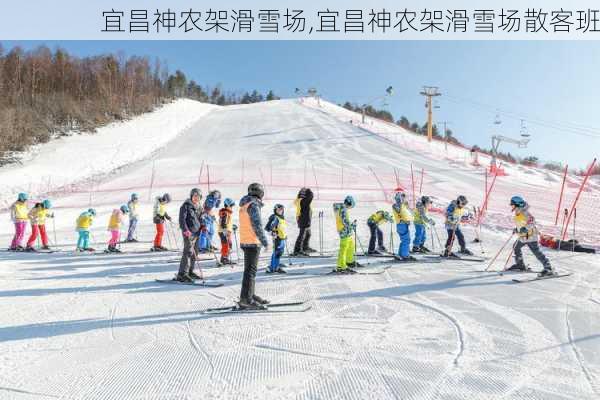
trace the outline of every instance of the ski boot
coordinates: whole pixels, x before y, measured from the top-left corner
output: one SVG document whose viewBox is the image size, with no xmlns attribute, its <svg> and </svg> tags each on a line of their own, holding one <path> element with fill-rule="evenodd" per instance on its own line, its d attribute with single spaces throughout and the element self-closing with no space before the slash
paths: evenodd
<svg viewBox="0 0 600 400">
<path fill-rule="evenodd" d="M 522 261 L 517 261 L 517 262 L 507 269 L 507 271 L 512 271 L 523 272 L 527 270 L 526 266 L 525 265 Z"/>
<path fill-rule="evenodd" d="M 253 301 L 262 305 L 265 305 L 270 303 L 270 301 L 262 298 L 259 296 L 254 294 L 252 297 Z"/>
<path fill-rule="evenodd" d="M 544 269 L 540 272 L 539 272 L 537 276 L 541 278 L 543 277 L 547 277 L 555 275 L 555 272 L 550 268 L 544 267 Z"/>
<path fill-rule="evenodd" d="M 21 252 L 25 251 L 25 248 L 23 246 L 19 245 L 17 247 L 16 245 L 16 250 L 14 251 Z"/>
<path fill-rule="evenodd" d="M 381 254 L 381 252 L 377 250 L 371 250 L 373 251 L 369 251 L 368 250 L 367 255 L 372 256 L 382 255 Z"/>
<path fill-rule="evenodd" d="M 178 274 L 175 278 L 176 281 L 183 283 L 192 283 L 194 280 L 190 276 L 186 274 L 182 275 Z"/>
<path fill-rule="evenodd" d="M 193 271 L 190 271 L 188 274 L 189 277 L 193 280 L 203 280 L 203 278 L 202 276 L 197 274 Z"/>
<path fill-rule="evenodd" d="M 220 259 L 220 263 L 224 265 L 231 264 L 230 260 L 226 257 L 221 257 Z"/>
<path fill-rule="evenodd" d="M 356 268 L 361 268 L 365 266 L 355 261 L 346 264 L 349 269 Z"/>
<path fill-rule="evenodd" d="M 279 268 L 286 268 L 289 266 L 285 265 L 287 264 L 281 263 L 279 264 Z"/>
<path fill-rule="evenodd" d="M 163 246 L 159 246 L 160 251 L 169 251 L 169 249 Z"/>
<path fill-rule="evenodd" d="M 36 249 L 31 246 L 27 246 L 24 251 L 27 252 L 37 252 Z"/>
<path fill-rule="evenodd" d="M 421 244 L 420 249 L 421 253 L 426 254 L 431 253 L 431 251 L 426 247 L 422 245 Z"/>
<path fill-rule="evenodd" d="M 380 252 L 380 254 L 386 253 L 389 251 L 383 246 L 379 246 L 377 249 L 378 252 Z"/>
<path fill-rule="evenodd" d="M 455 253 L 450 251 L 446 249 L 443 253 L 442 256 L 442 257 L 449 258 L 459 258 Z"/>
<path fill-rule="evenodd" d="M 357 272 L 352 269 L 347 267 L 348 268 L 344 268 L 338 267 L 332 271 L 338 274 L 354 274 Z"/>
<path fill-rule="evenodd" d="M 95 252 L 95 249 L 93 248 L 87 247 L 89 248 L 84 248 L 83 251 L 90 252 Z"/>
<path fill-rule="evenodd" d="M 280 265 L 274 272 L 281 274 L 285 274 L 288 272 L 286 271 L 282 268 L 281 267 Z"/>
<path fill-rule="evenodd" d="M 410 252 L 415 253 L 420 253 L 422 252 L 420 247 L 418 246 L 413 246 L 412 251 Z"/>
<path fill-rule="evenodd" d="M 40 248 L 43 250 L 51 250 L 50 246 L 46 245 L 45 245 Z"/>
<path fill-rule="evenodd" d="M 240 299 L 240 300 L 237 304 L 237 308 L 241 310 L 265 310 L 267 309 L 266 305 L 258 303 L 258 302 L 253 299 L 249 300 L 250 299 Z"/>
<path fill-rule="evenodd" d="M 416 261 L 418 260 L 414 257 L 409 255 L 410 256 L 401 256 L 401 261 Z"/>
<path fill-rule="evenodd" d="M 308 247 L 304 249 L 303 252 L 308 254 L 312 253 L 316 253 L 318 251 L 310 247 Z"/>
<path fill-rule="evenodd" d="M 459 253 L 460 254 L 464 255 L 473 256 L 473 253 L 469 250 L 466 248 L 464 248 L 460 250 Z"/>
</svg>

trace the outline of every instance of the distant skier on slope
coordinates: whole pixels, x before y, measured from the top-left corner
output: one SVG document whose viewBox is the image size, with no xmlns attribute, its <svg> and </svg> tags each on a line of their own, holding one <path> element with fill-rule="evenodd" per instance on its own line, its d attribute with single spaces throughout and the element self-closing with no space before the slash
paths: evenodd
<svg viewBox="0 0 600 400">
<path fill-rule="evenodd" d="M 273 213 L 270 217 L 264 229 L 271 234 L 273 238 L 273 251 L 270 264 L 267 273 L 287 273 L 280 265 L 280 260 L 285 251 L 287 237 L 286 230 L 287 224 L 284 218 L 284 206 L 280 204 L 276 204 L 274 207 Z"/>
<path fill-rule="evenodd" d="M 221 244 L 221 257 L 220 262 L 223 264 L 232 264 L 230 257 L 232 246 L 232 233 L 234 228 L 233 221 L 233 207 L 235 206 L 235 202 L 231 198 L 226 198 L 223 203 L 223 208 L 220 209 L 218 215 L 218 233 Z"/>
<path fill-rule="evenodd" d="M 378 210 L 368 218 L 367 225 L 370 230 L 370 237 L 368 249 L 368 255 L 377 255 L 382 254 L 388 252 L 384 245 L 383 234 L 382 230 L 379 226 L 385 222 L 393 223 L 394 221 L 391 215 L 386 211 Z M 375 248 L 377 243 L 377 249 Z"/>
<path fill-rule="evenodd" d="M 28 216 L 31 223 L 31 234 L 27 242 L 26 251 L 35 251 L 34 245 L 39 233 L 41 240 L 43 250 L 50 250 L 48 243 L 49 242 L 45 226 L 46 218 L 54 218 L 54 214 L 49 212 L 49 211 L 52 206 L 51 201 L 47 199 L 39 203 L 36 203 L 34 207 L 29 211 Z"/>
<path fill-rule="evenodd" d="M 356 228 L 356 223 L 350 221 L 349 209 L 355 207 L 355 201 L 353 197 L 349 195 L 344 199 L 343 203 L 334 203 L 333 208 L 336 222 L 336 226 L 340 239 L 339 251 L 337 261 L 337 267 L 333 272 L 342 273 L 356 273 L 352 268 L 358 266 L 355 260 L 355 244 L 352 236 Z"/>
<path fill-rule="evenodd" d="M 195 279 L 201 279 L 202 277 L 194 272 L 194 268 L 196 260 L 196 242 L 198 239 L 201 226 L 200 217 L 200 207 L 202 196 L 200 189 L 195 188 L 190 191 L 190 197 L 184 201 L 179 210 L 179 226 L 183 236 L 183 251 L 176 280 L 180 282 L 191 282 Z"/>
<path fill-rule="evenodd" d="M 261 215 L 261 209 L 263 206 L 264 189 L 262 185 L 258 183 L 253 183 L 248 186 L 247 195 L 242 198 L 239 203 L 239 216 L 240 246 L 244 253 L 244 271 L 239 303 L 238 304 L 241 309 L 260 309 L 264 308 L 268 301 L 255 294 L 255 279 L 257 270 L 261 247 L 268 249 L 268 242 L 265 234 L 262 228 Z"/>
<path fill-rule="evenodd" d="M 397 232 L 400 237 L 400 243 L 398 251 L 398 256 L 402 258 L 405 261 L 414 261 L 416 259 L 410 255 L 410 244 L 411 240 L 409 227 L 414 218 L 412 211 L 409 206 L 404 192 L 397 192 L 394 197 L 394 203 L 392 207 L 394 218 L 396 225 Z"/>
<path fill-rule="evenodd" d="M 302 188 L 299 192 L 294 202 L 296 210 L 296 219 L 299 230 L 298 236 L 295 243 L 293 255 L 296 256 L 306 256 L 316 251 L 316 250 L 310 247 L 312 211 L 312 203 L 314 195 L 310 188 Z"/>
<path fill-rule="evenodd" d="M 28 218 L 27 201 L 29 196 L 25 193 L 19 193 L 16 201 L 11 205 L 10 210 L 11 219 L 15 227 L 15 233 L 9 251 L 23 251 L 24 249 L 22 245 L 24 239 Z"/>
<path fill-rule="evenodd" d="M 156 229 L 156 233 L 152 248 L 150 249 L 153 251 L 164 251 L 169 250 L 162 246 L 162 241 L 164 233 L 164 228 L 165 220 L 171 222 L 171 218 L 168 214 L 166 210 L 166 205 L 171 202 L 171 197 L 167 192 L 161 196 L 156 197 L 153 212 L 153 220 Z"/>
<path fill-rule="evenodd" d="M 429 207 L 431 206 L 432 202 L 429 196 L 422 196 L 420 200 L 416 204 L 416 208 L 414 212 L 414 216 L 415 236 L 413 242 L 413 247 L 412 251 L 415 253 L 429 253 L 430 251 L 425 245 L 427 237 L 426 232 L 426 225 L 435 226 L 435 221 L 428 216 Z"/>
<path fill-rule="evenodd" d="M 137 242 L 136 236 L 136 232 L 139 215 L 138 209 L 139 201 L 139 197 L 137 193 L 132 193 L 129 200 L 127 204 L 129 211 L 129 225 L 127 237 L 126 242 Z"/>
<path fill-rule="evenodd" d="M 445 249 L 443 256 L 446 257 L 456 256 L 452 251 L 452 247 L 457 237 L 460 247 L 459 253 L 465 255 L 474 255 L 471 251 L 467 249 L 464 237 L 460 227 L 460 224 L 469 219 L 469 215 L 465 213 L 466 209 L 465 208 L 468 203 L 467 197 L 459 195 L 456 200 L 452 201 L 447 208 L 446 213 L 446 221 L 445 226 L 448 236 Z"/>
<path fill-rule="evenodd" d="M 92 252 L 96 250 L 89 247 L 90 231 L 91 226 L 96 215 L 95 209 L 91 208 L 79 215 L 76 222 L 76 230 L 79 236 L 77 242 L 76 251 L 88 251 Z"/>
<path fill-rule="evenodd" d="M 125 215 L 129 213 L 129 209 L 127 205 L 123 205 L 118 209 L 114 209 L 111 214 L 108 225 L 107 229 L 111 235 L 106 252 L 113 253 L 119 253 L 122 251 L 116 247 L 120 240 L 121 228 Z"/>
<path fill-rule="evenodd" d="M 543 266 L 543 271 L 539 273 L 540 277 L 548 276 L 554 274 L 551 264 L 539 247 L 538 243 L 539 233 L 533 216 L 529 211 L 529 206 L 525 200 L 520 196 L 513 196 L 510 201 L 510 205 L 514 214 L 514 220 L 515 224 L 514 233 L 518 234 L 518 238 L 514 245 L 514 252 L 515 264 L 511 266 L 508 270 L 515 271 L 525 271 L 527 268 L 523 260 L 522 247 L 527 246 Z"/>
</svg>

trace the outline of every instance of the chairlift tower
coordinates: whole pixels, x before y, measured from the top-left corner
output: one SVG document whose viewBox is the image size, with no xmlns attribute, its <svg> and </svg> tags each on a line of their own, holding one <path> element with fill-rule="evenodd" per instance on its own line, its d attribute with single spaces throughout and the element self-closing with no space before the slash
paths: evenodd
<svg viewBox="0 0 600 400">
<path fill-rule="evenodd" d="M 503 142 L 515 144 L 520 148 L 526 148 L 531 139 L 528 133 L 523 120 L 521 120 L 521 126 L 520 133 L 521 139 L 516 139 L 501 135 L 492 135 L 492 159 L 490 165 L 490 170 L 495 170 L 497 167 L 497 157 L 499 149 L 500 144 Z M 494 123 L 495 125 L 499 126 L 501 123 L 499 116 L 497 114 Z"/>
<path fill-rule="evenodd" d="M 432 125 L 433 103 L 432 98 L 434 97 L 441 96 L 441 93 L 438 92 L 439 88 L 431 86 L 424 86 L 423 91 L 419 93 L 426 97 L 426 101 L 425 106 L 428 110 L 428 122 L 427 126 L 428 134 L 428 141 L 431 142 L 432 138 L 433 129 Z M 436 108 L 440 108 L 437 105 Z"/>
</svg>

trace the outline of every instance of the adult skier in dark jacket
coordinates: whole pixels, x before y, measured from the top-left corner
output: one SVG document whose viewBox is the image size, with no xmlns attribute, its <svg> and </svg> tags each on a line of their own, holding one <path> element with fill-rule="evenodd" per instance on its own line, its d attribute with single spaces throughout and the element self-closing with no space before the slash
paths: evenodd
<svg viewBox="0 0 600 400">
<path fill-rule="evenodd" d="M 296 211 L 296 218 L 299 230 L 298 238 L 295 243 L 294 251 L 293 255 L 298 256 L 307 255 L 312 252 L 316 251 L 309 246 L 311 235 L 312 206 L 311 205 L 314 195 L 310 188 L 301 188 L 295 201 Z"/>
<path fill-rule="evenodd" d="M 194 267 L 196 258 L 195 249 L 195 244 L 198 239 L 201 226 L 200 219 L 200 203 L 202 196 L 200 189 L 195 188 L 190 191 L 190 198 L 185 201 L 180 208 L 179 215 L 179 224 L 183 237 L 184 248 L 177 277 L 176 279 L 181 282 L 191 282 L 195 279 L 201 279 L 201 276 L 194 273 Z"/>
</svg>

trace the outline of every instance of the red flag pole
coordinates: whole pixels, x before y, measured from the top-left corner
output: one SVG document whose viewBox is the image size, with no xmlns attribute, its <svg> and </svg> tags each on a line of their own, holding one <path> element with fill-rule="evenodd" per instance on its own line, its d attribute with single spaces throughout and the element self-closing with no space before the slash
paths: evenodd
<svg viewBox="0 0 600 400">
<path fill-rule="evenodd" d="M 566 236 L 569 224 L 575 209 L 578 201 L 583 190 L 596 163 L 597 159 L 595 158 L 588 169 L 585 177 L 580 187 L 569 214 L 563 231 L 561 240 L 564 241 Z"/>
<path fill-rule="evenodd" d="M 562 205 L 562 202 L 564 190 L 568 168 L 568 163 L 565 168 L 562 184 L 561 189 L 559 200 L 557 208 L 555 223 L 555 227 L 557 225 L 559 217 L 561 205 Z"/>
</svg>

